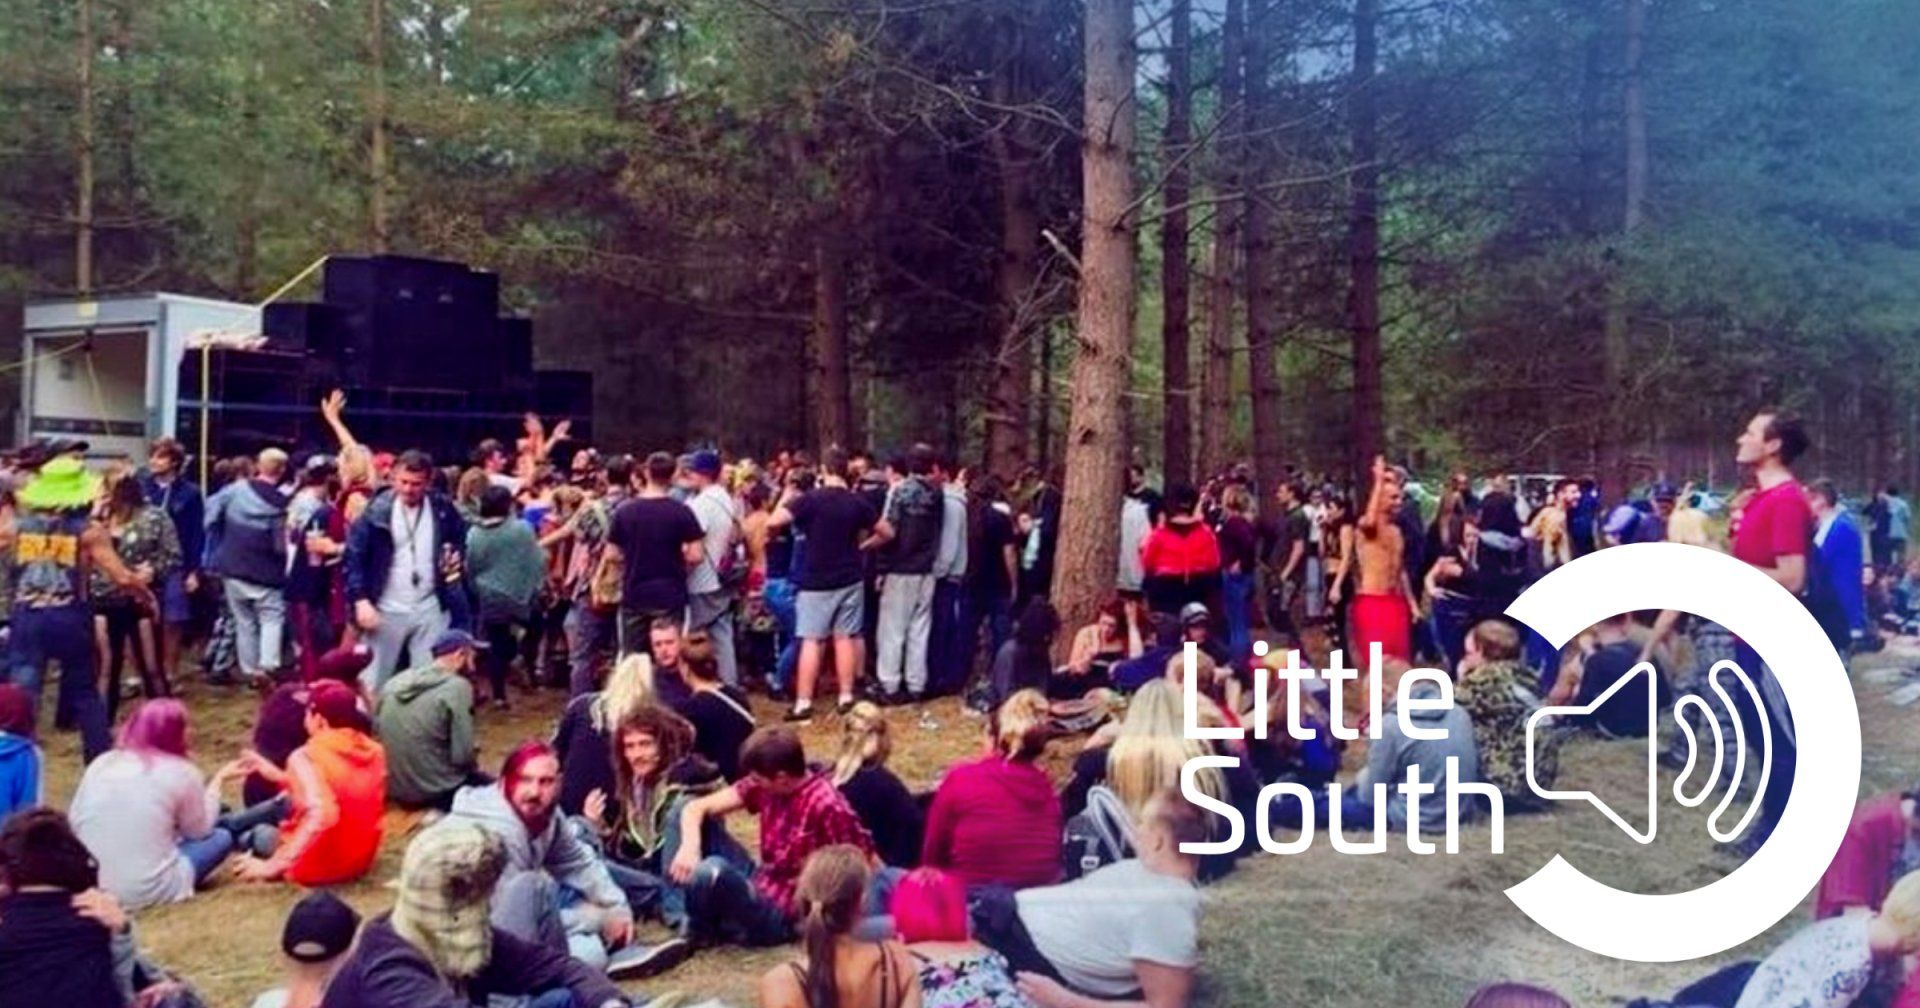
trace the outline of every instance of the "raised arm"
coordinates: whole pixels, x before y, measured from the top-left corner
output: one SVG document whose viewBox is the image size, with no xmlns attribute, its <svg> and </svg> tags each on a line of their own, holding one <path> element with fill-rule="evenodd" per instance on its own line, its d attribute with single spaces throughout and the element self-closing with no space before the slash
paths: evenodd
<svg viewBox="0 0 1920 1008">
<path fill-rule="evenodd" d="M 345 423 L 344 416 L 347 400 L 343 390 L 335 389 L 326 396 L 319 405 L 324 419 L 338 441 L 342 450 L 356 446 L 360 444 Z"/>
<path fill-rule="evenodd" d="M 1383 523 L 1391 520 L 1391 516 L 1386 515 L 1386 493 L 1387 481 L 1392 478 L 1383 456 L 1376 456 L 1372 468 L 1372 486 L 1367 506 L 1357 523 L 1360 533 L 1371 539 L 1377 535 Z"/>
</svg>

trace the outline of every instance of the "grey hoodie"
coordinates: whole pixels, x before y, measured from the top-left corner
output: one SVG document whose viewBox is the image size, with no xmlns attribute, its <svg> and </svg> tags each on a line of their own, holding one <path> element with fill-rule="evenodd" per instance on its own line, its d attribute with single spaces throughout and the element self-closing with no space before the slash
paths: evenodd
<svg viewBox="0 0 1920 1008">
<path fill-rule="evenodd" d="M 1479 762 L 1472 721 L 1467 711 L 1456 703 L 1443 710 L 1419 709 L 1410 718 L 1418 728 L 1445 730 L 1445 738 L 1431 740 L 1410 738 L 1401 730 L 1397 701 L 1385 709 L 1382 737 L 1371 744 L 1366 769 L 1356 784 L 1370 798 L 1372 784 L 1387 785 L 1387 819 L 1390 830 L 1403 831 L 1407 820 L 1407 799 L 1398 789 L 1407 779 L 1407 767 L 1418 764 L 1422 783 L 1436 783 L 1436 792 L 1422 796 L 1420 806 L 1421 832 L 1425 837 L 1444 830 L 1450 797 L 1445 788 L 1447 758 L 1458 759 L 1457 777 L 1462 783 L 1480 781 Z M 1427 679 L 1418 680 L 1409 694 L 1412 699 L 1433 699 L 1439 695 L 1439 685 Z M 1476 806 L 1470 802 L 1462 807 L 1463 822 Z M 1372 823 L 1353 823 L 1351 828 L 1370 829 Z"/>
<path fill-rule="evenodd" d="M 540 834 L 535 837 L 505 798 L 505 783 L 460 789 L 452 802 L 451 817 L 471 821 L 499 837 L 506 847 L 507 863 L 503 878 L 534 869 L 548 874 L 558 883 L 581 893 L 588 902 L 604 910 L 629 911 L 627 898 L 611 876 L 600 856 L 573 831 L 557 807 Z"/>
<path fill-rule="evenodd" d="M 475 764 L 475 747 L 472 711 L 474 699 L 471 684 L 462 676 L 433 664 L 404 672 L 388 681 L 381 691 L 376 718 L 378 734 L 387 754 L 388 777 L 387 794 L 396 803 L 411 806 L 431 805 L 467 782 Z"/>
</svg>

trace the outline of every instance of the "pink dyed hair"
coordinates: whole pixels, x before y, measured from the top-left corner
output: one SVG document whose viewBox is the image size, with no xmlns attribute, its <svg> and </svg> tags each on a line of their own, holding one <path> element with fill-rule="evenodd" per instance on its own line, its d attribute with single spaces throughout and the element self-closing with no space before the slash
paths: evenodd
<svg viewBox="0 0 1920 1008">
<path fill-rule="evenodd" d="M 965 884 L 956 876 L 933 868 L 920 868 L 909 873 L 898 883 L 891 897 L 890 907 L 900 939 L 908 943 L 930 941 L 961 942 L 969 939 L 969 919 Z"/>
<path fill-rule="evenodd" d="M 157 753 L 186 758 L 188 714 L 185 704 L 175 698 L 160 698 L 145 701 L 138 705 L 120 730 L 117 739 L 117 748 L 147 757 Z"/>
</svg>

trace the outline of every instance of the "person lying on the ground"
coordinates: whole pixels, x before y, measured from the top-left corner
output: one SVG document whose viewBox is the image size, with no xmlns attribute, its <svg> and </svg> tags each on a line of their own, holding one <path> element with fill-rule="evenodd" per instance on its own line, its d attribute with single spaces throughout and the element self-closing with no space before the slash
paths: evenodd
<svg viewBox="0 0 1920 1008">
<path fill-rule="evenodd" d="M 283 966 L 283 985 L 260 994 L 252 1003 L 252 1008 L 318 1008 L 334 974 L 353 945 L 361 920 L 358 913 L 332 893 L 323 890 L 310 893 L 295 904 L 288 914 L 282 930 L 281 950 L 286 960 Z"/>
<path fill-rule="evenodd" d="M 290 756 L 284 771 L 250 750 L 241 757 L 244 768 L 284 789 L 283 812 L 268 811 L 266 821 L 250 829 L 236 830 L 242 848 L 252 850 L 233 863 L 232 873 L 243 881 L 258 882 L 281 879 L 306 887 L 334 885 L 359 879 L 371 868 L 382 840 L 386 777 L 385 750 L 367 734 L 370 724 L 354 689 L 336 681 L 321 680 L 309 687 L 305 726 L 309 740 Z"/>
<path fill-rule="evenodd" d="M 209 781 L 190 759 L 186 747 L 189 734 L 187 708 L 178 699 L 164 698 L 142 702 L 122 727 L 115 748 L 88 765 L 69 807 L 73 828 L 97 860 L 102 884 L 128 911 L 189 899 L 233 850 L 234 836 L 217 826 L 223 787 L 244 773 L 239 761 L 227 763 Z"/>
<path fill-rule="evenodd" d="M 1846 914 L 1870 914 L 1879 911 L 1901 866 L 1913 863 L 1913 851 L 1920 846 L 1920 810 L 1916 801 L 1920 786 L 1898 794 L 1882 795 L 1860 802 L 1838 849 L 1816 888 L 1814 914 L 1816 920 Z"/>
<path fill-rule="evenodd" d="M 906 943 L 919 975 L 923 1008 L 1027 1008 L 1028 1003 L 1018 992 L 1006 957 L 972 938 L 968 909 L 967 888 L 958 877 L 935 869 L 921 868 L 907 874 L 894 889 L 889 906 L 898 938 Z"/>
<path fill-rule="evenodd" d="M 877 862 L 870 833 L 824 773 L 809 769 L 800 737 L 784 725 L 759 728 L 741 749 L 742 778 L 730 786 L 686 804 L 681 814 L 679 846 L 668 867 L 668 877 L 675 883 L 688 886 L 691 933 L 700 941 L 727 941 L 752 946 L 780 944 L 792 937 L 797 912 L 793 894 L 802 868 L 814 851 L 836 844 L 852 844 Z M 761 864 L 757 870 L 705 848 L 706 823 L 742 810 L 759 817 Z"/>
<path fill-rule="evenodd" d="M 923 1008 L 919 973 L 907 948 L 895 941 L 864 941 L 855 935 L 864 918 L 870 881 L 868 853 L 852 845 L 831 845 L 809 855 L 794 891 L 805 958 L 776 965 L 762 975 L 759 987 L 760 1008 L 817 1008 L 824 1005 L 875 1006 L 882 1008 Z"/>
<path fill-rule="evenodd" d="M 474 823 L 450 818 L 422 832 L 407 846 L 393 911 L 370 922 L 328 987 L 321 1008 L 471 1008 L 488 1004 L 492 997 L 519 998 L 538 1008 L 563 1005 L 587 1008 L 628 1008 L 636 1003 L 600 973 L 573 959 L 562 950 L 517 937 L 489 922 L 489 897 L 507 869 L 508 856 L 500 837 Z"/>
<path fill-rule="evenodd" d="M 507 856 L 505 875 L 493 895 L 493 924 L 514 935 L 565 951 L 587 964 L 618 976 L 635 975 L 679 962 L 687 952 L 684 941 L 650 948 L 633 944 L 634 919 L 627 895 L 614 880 L 600 854 L 580 836 L 581 827 L 557 812 L 560 766 L 552 749 L 543 742 L 525 742 L 505 759 L 498 784 L 461 789 L 453 799 L 449 820 L 471 822 L 499 837 Z"/>
<path fill-rule="evenodd" d="M 1920 950 L 1920 873 L 1908 873 L 1893 885 L 1878 912 L 1832 917 L 1809 924 L 1771 952 L 1750 975 L 1735 1008 L 1773 1008 L 1789 1004 L 1798 1008 L 1848 1008 L 1874 983 L 1878 970 L 1897 969 L 1902 958 Z M 1920 994 L 1920 982 L 1910 981 L 1896 1004 L 1912 1004 L 1908 997 Z"/>
<path fill-rule="evenodd" d="M 433 662 L 392 677 L 382 688 L 376 713 L 378 732 L 388 758 L 388 796 L 402 807 L 447 809 L 459 788 L 490 782 L 478 769 L 473 714 L 475 699 L 471 680 L 478 642 L 465 631 L 451 630 L 442 633 L 431 646 Z"/>
<path fill-rule="evenodd" d="M 842 745 L 831 771 L 833 782 L 868 829 L 882 862 L 897 868 L 913 868 L 920 863 L 923 844 L 925 819 L 921 804 L 903 782 L 886 766 L 891 752 L 891 737 L 887 720 L 877 704 L 861 700 L 843 719 Z"/>
<path fill-rule="evenodd" d="M 1189 1003 L 1199 960 L 1197 938 L 1201 906 L 1197 859 L 1180 851 L 1180 844 L 1211 840 L 1211 828 L 1197 809 L 1169 790 L 1150 799 L 1135 835 L 1135 856 L 1100 868 L 1073 882 L 1015 892 L 1002 888 L 983 890 L 972 906 L 974 932 L 979 941 L 1004 955 L 1015 970 L 1019 993 L 1040 1008 L 1076 1008 L 1123 1004 L 1183 1008 Z"/>
<path fill-rule="evenodd" d="M 1014 888 L 1049 884 L 1059 879 L 1063 818 L 1050 778 L 1037 765 L 1051 737 L 1047 700 L 1036 690 L 1026 689 L 1008 698 L 987 720 L 986 755 L 951 767 L 941 782 L 929 810 L 920 861 L 926 866 L 946 870 L 968 885 L 1000 884 Z"/>
</svg>

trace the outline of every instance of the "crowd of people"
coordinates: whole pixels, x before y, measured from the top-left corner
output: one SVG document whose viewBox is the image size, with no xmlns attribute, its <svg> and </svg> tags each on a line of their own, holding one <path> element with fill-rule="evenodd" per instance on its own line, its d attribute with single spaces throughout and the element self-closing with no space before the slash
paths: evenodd
<svg viewBox="0 0 1920 1008">
<path fill-rule="evenodd" d="M 516 445 L 482 442 L 466 467 L 442 468 L 420 451 L 381 454 L 354 439 L 339 395 L 321 406 L 339 450 L 295 459 L 279 449 L 218 463 L 208 494 L 188 479 L 178 443 L 155 443 L 144 468 L 93 475 L 77 442 L 37 444 L 13 455 L 0 537 L 11 554 L 8 677 L 0 707 L 0 1003 L 191 1004 L 191 989 L 140 958 L 128 917 L 219 884 L 292 884 L 311 891 L 286 920 L 287 983 L 257 1002 L 266 1008 L 482 1004 L 497 996 L 542 1008 L 641 1004 L 613 982 L 662 975 L 705 948 L 799 944 L 800 956 L 763 976 L 758 1000 L 769 1007 L 1187 1005 L 1195 986 L 1202 885 L 1230 873 L 1245 850 L 1190 856 L 1181 844 L 1218 841 L 1222 825 L 1180 796 L 1181 770 L 1193 756 L 1227 752 L 1240 765 L 1193 774 L 1196 787 L 1249 815 L 1265 784 L 1352 781 L 1336 814 L 1346 829 L 1405 828 L 1412 811 L 1391 789 L 1378 808 L 1367 786 L 1408 776 L 1492 786 L 1510 813 L 1538 806 L 1526 773 L 1526 722 L 1542 703 L 1588 703 L 1639 662 L 1654 661 L 1661 699 L 1699 690 L 1718 657 L 1762 664 L 1724 629 L 1684 613 L 1619 614 L 1558 650 L 1502 614 L 1532 580 L 1597 548 L 1660 540 L 1728 550 L 1802 597 L 1844 655 L 1910 618 L 1904 501 L 1889 487 L 1863 535 L 1831 484 L 1793 476 L 1807 436 L 1791 415 L 1761 412 L 1737 439 L 1749 483 L 1730 499 L 1724 538 L 1702 509 L 1706 494 L 1659 485 L 1608 510 L 1591 480 L 1564 479 L 1535 501 L 1501 478 L 1452 477 L 1427 515 L 1404 472 L 1378 460 L 1356 495 L 1294 473 L 1270 488 L 1238 466 L 1203 485 L 1154 488 L 1136 465 L 1122 507 L 1114 594 L 1089 625 L 1066 628 L 1048 598 L 1061 521 L 1055 481 L 1031 469 L 1012 485 L 916 444 L 884 464 L 834 446 L 757 461 L 717 453 L 605 455 L 530 417 Z M 1920 946 L 1914 798 L 1867 805 L 1821 896 L 1820 921 L 1753 970 L 1737 1005 L 1829 1004 L 1858 971 L 1897 988 L 1899 956 Z M 1266 738 L 1216 744 L 1186 739 L 1182 706 L 1189 643 L 1203 723 L 1238 726 L 1254 715 L 1255 675 L 1292 648 L 1383 656 L 1384 695 L 1417 663 L 1454 675 L 1456 706 L 1421 714 L 1449 735 L 1441 744 L 1404 737 L 1394 716 L 1377 742 L 1341 741 L 1331 726 L 1365 727 L 1364 689 L 1269 705 Z M 890 771 L 891 709 L 954 694 L 981 717 L 981 747 L 920 793 Z M 181 658 L 197 640 L 206 681 L 257 687 L 261 701 L 250 744 L 208 775 L 194 757 L 191 709 L 172 693 Z M 86 768 L 63 813 L 42 790 L 37 708 L 48 668 L 59 668 L 54 722 L 80 732 Z M 482 720 L 538 688 L 568 695 L 553 734 L 485 764 L 476 743 Z M 1646 693 L 1625 692 L 1544 739 L 1534 777 L 1550 786 L 1563 735 L 1645 736 Z M 395 821 L 409 824 L 393 908 L 365 922 L 326 890 L 367 876 Z M 1779 817 L 1793 765 L 1787 710 L 1771 703 L 1725 715 L 1774 724 L 1776 771 L 1742 849 L 1757 849 Z M 1505 984 L 1476 993 L 1477 1006 L 1556 1003 L 1547 992 Z M 831 716 L 841 729 L 838 752 L 808 754 L 798 727 Z M 1070 777 L 1057 781 L 1042 765 L 1050 747 L 1073 746 Z M 1453 801 L 1441 793 L 1416 813 L 1432 827 Z M 728 823 L 754 818 L 756 851 Z M 757 715 L 751 694 L 770 696 L 782 713 Z"/>
</svg>

